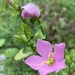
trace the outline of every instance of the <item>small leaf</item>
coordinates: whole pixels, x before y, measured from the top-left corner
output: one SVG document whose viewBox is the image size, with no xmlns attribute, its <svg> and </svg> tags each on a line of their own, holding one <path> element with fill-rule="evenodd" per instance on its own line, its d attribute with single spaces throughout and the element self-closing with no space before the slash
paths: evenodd
<svg viewBox="0 0 75 75">
<path fill-rule="evenodd" d="M 20 31 L 21 33 L 24 32 L 22 33 L 28 35 L 32 36 L 33 35 L 31 30 L 29 26 L 26 24 L 21 24 L 20 27 Z"/>
<path fill-rule="evenodd" d="M 22 35 L 14 35 L 14 39 L 19 42 L 23 42 L 27 43 L 28 41 L 28 40 L 24 34 Z"/>
<path fill-rule="evenodd" d="M 23 49 L 19 51 L 18 54 L 17 53 L 14 59 L 16 60 L 20 60 L 24 58 L 26 58 L 31 55 L 33 54 L 33 52 L 29 52 L 31 51 L 24 53 L 23 54 Z"/>
<path fill-rule="evenodd" d="M 7 48 L 4 53 L 7 58 L 13 58 L 18 52 L 17 48 Z"/>
<path fill-rule="evenodd" d="M 5 43 L 5 39 L 0 39 L 0 47 L 2 47 Z"/>
<path fill-rule="evenodd" d="M 38 30 L 35 34 L 34 36 L 41 39 L 45 39 L 46 37 L 46 35 L 43 35 L 41 31 L 42 30 Z"/>
</svg>

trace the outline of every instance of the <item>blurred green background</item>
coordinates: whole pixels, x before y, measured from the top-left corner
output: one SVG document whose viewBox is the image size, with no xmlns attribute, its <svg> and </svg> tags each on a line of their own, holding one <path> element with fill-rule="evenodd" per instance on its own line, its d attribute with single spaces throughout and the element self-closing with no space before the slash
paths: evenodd
<svg viewBox="0 0 75 75">
<path fill-rule="evenodd" d="M 27 3 L 31 1 L 32 1 L 39 6 L 39 8 L 43 10 L 42 18 L 41 19 L 45 33 L 47 34 L 47 36 L 46 40 L 50 41 L 53 44 L 63 42 L 67 43 L 66 44 L 66 50 L 71 53 L 71 55 L 75 56 L 74 53 L 75 53 L 74 49 L 75 51 L 75 0 L 15 0 L 17 4 L 20 4 L 18 5 L 22 6 Z M 23 61 L 16 61 L 13 59 L 17 52 L 21 49 L 22 45 L 23 44 L 19 44 L 15 41 L 14 40 L 13 36 L 18 33 L 18 29 L 19 25 L 22 21 L 20 18 L 21 14 L 20 16 L 19 13 L 12 7 L 8 4 L 7 0 L 0 0 L 0 55 L 3 54 L 6 56 L 6 60 L 0 64 L 4 66 L 4 69 L 0 71 L 0 72 L 5 74 L 5 75 L 34 75 L 33 70 L 32 70 L 25 65 Z M 75 70 L 74 66 L 75 66 L 73 62 L 71 69 L 71 75 L 75 75 Z M 37 29 L 37 25 L 31 25 L 32 29 Z M 67 75 L 65 71 L 64 70 L 64 75 Z M 30 74 L 29 73 L 29 72 L 33 72 Z M 26 69 L 24 68 L 27 67 Z"/>
</svg>

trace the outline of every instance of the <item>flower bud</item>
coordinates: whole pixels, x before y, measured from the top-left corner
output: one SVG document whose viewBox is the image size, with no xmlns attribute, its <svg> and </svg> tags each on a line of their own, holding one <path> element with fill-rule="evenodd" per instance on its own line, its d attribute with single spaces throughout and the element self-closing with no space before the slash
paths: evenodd
<svg viewBox="0 0 75 75">
<path fill-rule="evenodd" d="M 22 11 L 22 15 L 20 15 L 24 18 L 22 19 L 29 18 L 35 18 L 40 16 L 40 11 L 38 7 L 34 4 L 33 3 L 29 3 L 24 6 L 21 7 L 25 9 Z"/>
<path fill-rule="evenodd" d="M 71 64 L 71 61 L 69 56 L 67 55 L 65 56 L 66 62 L 67 65 Z"/>
<path fill-rule="evenodd" d="M 21 37 L 17 35 L 14 35 L 14 38 L 20 39 Z"/>
<path fill-rule="evenodd" d="M 16 9 L 18 9 L 18 5 L 16 4 L 14 0 L 7 0 L 7 4 L 8 3 Z"/>
<path fill-rule="evenodd" d="M 10 4 L 13 4 L 14 2 L 14 0 L 8 0 L 6 1 Z"/>
</svg>

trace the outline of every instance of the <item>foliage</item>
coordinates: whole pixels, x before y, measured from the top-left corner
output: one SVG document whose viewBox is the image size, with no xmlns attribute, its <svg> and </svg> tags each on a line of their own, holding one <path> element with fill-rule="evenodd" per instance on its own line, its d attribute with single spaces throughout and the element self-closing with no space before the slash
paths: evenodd
<svg viewBox="0 0 75 75">
<path fill-rule="evenodd" d="M 0 39 L 0 47 L 2 47 L 5 43 L 5 39 Z"/>
<path fill-rule="evenodd" d="M 47 34 L 47 37 L 46 36 L 44 36 L 41 34 L 41 30 L 39 29 L 38 22 L 36 22 L 33 24 L 33 22 L 32 23 L 29 23 L 29 19 L 26 21 L 29 25 L 30 26 L 30 29 L 28 29 L 27 25 L 24 25 L 21 19 L 19 18 L 20 16 L 19 12 L 10 6 L 10 5 L 8 5 L 8 3 L 5 0 L 0 0 L 0 7 L 1 9 L 0 9 L 0 31 L 1 33 L 0 33 L 0 47 L 1 47 L 1 50 L 4 50 L 4 53 L 6 55 L 7 59 L 4 61 L 4 67 L 5 67 L 5 69 L 4 72 L 6 75 L 30 75 L 33 74 L 33 75 L 36 75 L 36 73 L 37 73 L 37 75 L 39 74 L 36 72 L 33 71 L 28 66 L 24 64 L 24 61 L 22 60 L 22 58 L 26 57 L 25 51 L 27 48 L 26 47 L 28 46 L 25 43 L 29 43 L 29 46 L 31 42 L 32 44 L 36 44 L 36 42 L 38 38 L 45 39 L 45 38 L 50 41 L 51 43 L 54 43 L 57 42 L 57 43 L 60 43 L 60 42 L 65 42 L 67 46 L 66 48 L 70 51 L 67 52 L 69 57 L 69 53 L 70 53 L 70 58 L 71 60 L 75 61 L 75 58 L 71 59 L 72 57 L 75 57 L 74 53 L 75 54 L 75 51 L 74 51 L 75 49 L 74 48 L 75 48 L 75 45 L 74 44 L 75 44 L 75 10 L 74 9 L 75 9 L 75 0 L 44 0 L 42 1 L 42 0 L 21 0 L 20 2 L 19 0 L 15 0 L 17 4 L 19 4 L 21 6 L 27 3 L 27 2 L 32 1 L 35 3 L 42 9 L 43 12 L 42 13 L 43 13 L 41 17 L 42 18 L 41 21 L 44 22 L 42 23 L 43 28 L 46 34 Z M 72 65 L 71 65 L 71 73 L 72 75 L 75 74 L 75 72 L 74 72 L 75 68 L 74 68 L 74 63 L 71 63 Z M 27 28 L 27 32 L 28 32 L 27 34 L 31 35 L 31 37 L 28 36 L 26 37 L 23 32 L 25 32 L 25 30 L 23 28 Z M 16 53 L 18 53 L 17 55 L 18 59 L 20 59 L 19 61 L 16 61 L 14 60 L 14 57 L 16 55 Z M 19 52 L 23 46 L 25 49 L 23 50 L 24 52 L 22 52 L 22 56 L 20 56 L 21 52 Z M 21 44 L 18 44 L 13 40 L 13 35 L 15 40 L 17 41 L 18 38 L 18 43 L 21 42 Z M 64 69 L 61 73 L 65 73 L 63 75 L 66 75 L 66 73 Z M 22 28 L 19 29 L 19 25 L 24 26 Z M 32 54 L 32 52 L 31 53 L 30 52 L 28 56 L 30 56 Z M 33 34 L 32 33 L 36 34 L 34 35 L 34 37 L 32 37 Z M 27 37 L 30 39 L 26 40 Z M 30 31 L 30 29 L 31 29 L 33 32 Z M 33 38 L 31 41 L 30 38 Z M 36 41 L 33 41 L 35 39 Z M 33 48 L 29 49 L 30 50 Z M 48 27 L 46 28 L 46 26 Z M 24 31 L 22 32 L 22 30 Z M 19 31 L 19 33 L 17 33 Z M 18 34 L 17 36 L 16 34 Z M 37 38 L 36 40 L 35 38 Z M 15 49 L 14 47 L 16 47 Z M 27 51 L 26 53 L 28 53 Z M 27 68 L 25 69 L 25 67 Z M 43 14 L 45 14 L 43 15 Z M 31 20 L 31 21 L 33 21 Z M 36 37 L 34 38 L 34 37 Z M 21 44 L 23 44 L 21 45 Z M 35 45 L 34 46 L 35 47 Z M 30 73 L 29 72 L 30 71 Z M 46 28 L 46 29 L 45 29 Z M 18 29 L 19 29 L 19 30 Z M 30 32 L 31 32 L 31 33 Z M 36 32 L 36 33 L 35 32 Z M 15 36 L 14 35 L 15 35 Z M 19 53 L 18 52 L 19 52 Z M 64 71 L 64 72 L 63 72 Z M 50 75 L 51 75 L 51 74 Z"/>
</svg>

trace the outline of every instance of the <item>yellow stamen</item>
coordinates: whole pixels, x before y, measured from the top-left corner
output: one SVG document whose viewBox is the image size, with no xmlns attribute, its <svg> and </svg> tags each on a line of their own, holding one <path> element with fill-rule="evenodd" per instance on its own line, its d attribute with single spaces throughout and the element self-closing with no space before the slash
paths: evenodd
<svg viewBox="0 0 75 75">
<path fill-rule="evenodd" d="M 51 66 L 54 65 L 54 60 L 55 62 L 54 58 L 49 58 L 49 60 L 47 60 L 47 64 Z"/>
<path fill-rule="evenodd" d="M 50 54 L 49 52 L 48 56 L 48 60 L 43 61 L 41 64 L 41 65 L 48 64 L 50 66 L 54 65 L 55 61 L 54 57 L 54 53 Z"/>
</svg>

